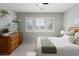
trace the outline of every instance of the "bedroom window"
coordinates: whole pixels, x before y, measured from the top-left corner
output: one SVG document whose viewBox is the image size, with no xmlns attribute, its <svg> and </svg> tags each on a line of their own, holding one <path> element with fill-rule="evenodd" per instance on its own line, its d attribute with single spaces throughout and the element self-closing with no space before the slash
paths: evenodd
<svg viewBox="0 0 79 59">
<path fill-rule="evenodd" d="M 29 18 L 25 20 L 26 26 L 26 31 L 32 32 L 30 31 L 39 32 L 50 32 L 54 30 L 54 23 L 53 18 L 34 18 L 36 19 L 30 18 L 32 19 Z"/>
</svg>

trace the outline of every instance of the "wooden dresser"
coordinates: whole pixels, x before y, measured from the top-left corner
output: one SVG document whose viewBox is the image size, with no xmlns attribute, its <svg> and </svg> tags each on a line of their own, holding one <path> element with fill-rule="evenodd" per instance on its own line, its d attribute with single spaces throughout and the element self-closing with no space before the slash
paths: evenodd
<svg viewBox="0 0 79 59">
<path fill-rule="evenodd" d="M 10 55 L 22 42 L 21 36 L 22 38 L 21 33 L 17 33 L 19 32 L 12 34 L 8 36 L 1 36 L 0 39 L 0 55 Z"/>
</svg>

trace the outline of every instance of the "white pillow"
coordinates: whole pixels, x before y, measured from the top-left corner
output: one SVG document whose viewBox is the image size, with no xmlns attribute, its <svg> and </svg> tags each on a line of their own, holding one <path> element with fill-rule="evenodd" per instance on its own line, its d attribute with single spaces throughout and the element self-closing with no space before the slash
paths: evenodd
<svg viewBox="0 0 79 59">
<path fill-rule="evenodd" d="M 63 38 L 65 38 L 69 39 L 71 36 L 65 34 L 64 33 Z"/>
<path fill-rule="evenodd" d="M 79 36 L 79 32 L 77 32 L 76 31 L 75 36 Z"/>
<path fill-rule="evenodd" d="M 79 37 L 77 36 L 71 36 L 70 39 L 69 39 L 71 43 L 74 43 L 79 45 Z"/>
<path fill-rule="evenodd" d="M 77 39 L 77 37 L 75 36 L 71 36 L 69 39 L 71 43 L 75 43 Z"/>
</svg>

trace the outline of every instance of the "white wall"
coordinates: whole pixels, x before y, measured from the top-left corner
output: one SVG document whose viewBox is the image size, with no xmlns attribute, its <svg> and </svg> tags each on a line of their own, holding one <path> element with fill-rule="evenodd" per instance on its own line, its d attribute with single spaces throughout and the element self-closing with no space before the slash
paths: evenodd
<svg viewBox="0 0 79 59">
<path fill-rule="evenodd" d="M 74 26 L 74 21 L 78 19 L 79 19 L 79 4 L 75 6 L 68 10 L 64 13 L 64 26 L 63 26 L 65 30 L 72 26 Z"/>
<path fill-rule="evenodd" d="M 3 9 L 7 10 L 9 14 L 6 16 L 2 18 L 0 18 L 0 29 L 5 28 L 6 25 L 12 22 L 12 19 L 13 21 L 16 16 L 17 18 L 16 12 L 11 9 L 8 7 L 2 4 L 0 4 L 0 10 L 4 10 Z M 14 28 L 13 28 L 13 30 L 18 30 Z"/>
<path fill-rule="evenodd" d="M 22 21 L 20 25 L 20 29 L 23 35 L 24 42 L 36 42 L 37 37 L 40 36 L 56 36 L 60 34 L 60 31 L 62 28 L 63 14 L 61 13 L 18 13 L 18 16 L 22 18 Z M 26 32 L 25 29 L 25 21 L 23 19 L 27 17 L 45 17 L 43 16 L 48 17 L 55 17 L 55 31 L 53 32 Z M 17 16 L 15 11 L 6 6 L 2 4 L 0 4 L 0 9 L 6 9 L 9 13 L 10 14 L 6 17 L 2 18 L 0 18 L 0 29 L 4 28 L 6 24 L 8 24 Z"/>
<path fill-rule="evenodd" d="M 24 42 L 36 42 L 37 38 L 37 37 L 42 36 L 56 36 L 60 34 L 60 31 L 62 28 L 63 23 L 62 25 L 63 21 L 62 23 L 63 19 L 63 14 L 57 13 L 25 13 L 27 14 L 23 13 L 18 13 L 18 17 L 21 17 L 22 18 L 21 27 L 20 26 L 21 30 L 20 28 L 21 32 L 23 32 L 23 36 Z M 55 17 L 55 31 L 53 32 L 26 32 L 25 29 L 25 23 L 23 19 L 27 17 L 45 17 L 43 16 L 48 17 Z"/>
<path fill-rule="evenodd" d="M 5 6 L 1 4 L 0 5 L 0 9 L 5 9 L 9 12 L 9 16 L 2 18 L 0 18 L 0 29 L 6 27 L 4 26 L 12 21 L 10 20 L 13 20 L 17 15 L 19 15 L 17 16 L 22 18 L 22 21 L 20 25 L 20 31 L 22 32 L 23 36 L 24 42 L 36 42 L 37 37 L 40 36 L 55 36 L 60 35 L 60 31 L 63 29 L 66 29 L 70 27 L 74 24 L 74 20 L 79 19 L 79 4 L 73 7 L 68 10 L 63 14 L 64 13 L 17 13 L 17 14 L 16 16 L 16 12 L 6 6 Z M 55 31 L 53 32 L 26 32 L 25 29 L 25 23 L 24 18 L 26 18 L 27 17 L 55 17 Z M 64 19 L 64 20 L 63 21 L 63 19 Z"/>
</svg>

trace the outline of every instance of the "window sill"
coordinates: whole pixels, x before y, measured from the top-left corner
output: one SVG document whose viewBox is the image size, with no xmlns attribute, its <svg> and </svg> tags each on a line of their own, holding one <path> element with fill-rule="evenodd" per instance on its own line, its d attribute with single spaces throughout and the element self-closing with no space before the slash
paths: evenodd
<svg viewBox="0 0 79 59">
<path fill-rule="evenodd" d="M 54 30 L 26 30 L 26 32 L 54 32 Z"/>
</svg>

